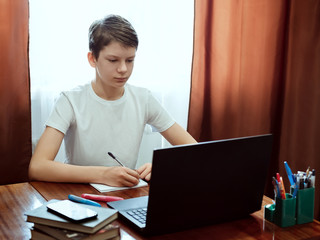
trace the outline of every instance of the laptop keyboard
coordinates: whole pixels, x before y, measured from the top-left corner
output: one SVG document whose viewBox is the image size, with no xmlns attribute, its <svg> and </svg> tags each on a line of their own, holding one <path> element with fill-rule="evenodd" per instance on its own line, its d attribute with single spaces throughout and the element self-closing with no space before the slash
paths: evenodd
<svg viewBox="0 0 320 240">
<path fill-rule="evenodd" d="M 137 209 L 127 210 L 126 213 L 133 217 L 135 219 L 139 222 L 143 224 L 147 223 L 146 222 L 146 218 L 147 208 L 141 208 Z"/>
</svg>

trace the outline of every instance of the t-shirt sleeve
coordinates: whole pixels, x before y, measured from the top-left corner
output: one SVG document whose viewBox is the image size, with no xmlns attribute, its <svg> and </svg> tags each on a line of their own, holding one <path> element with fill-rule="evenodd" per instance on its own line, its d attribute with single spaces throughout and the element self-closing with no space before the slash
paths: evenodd
<svg viewBox="0 0 320 240">
<path fill-rule="evenodd" d="M 74 120 L 74 113 L 73 108 L 69 100 L 65 94 L 61 92 L 61 94 L 56 102 L 53 110 L 46 123 L 46 126 L 49 126 L 58 130 L 65 134 Z"/>
<path fill-rule="evenodd" d="M 151 93 L 152 92 L 148 91 L 148 106 L 147 123 L 151 125 L 156 131 L 161 132 L 165 131 L 166 130 L 172 126 L 175 122 L 173 118 L 171 116 L 155 98 Z"/>
</svg>

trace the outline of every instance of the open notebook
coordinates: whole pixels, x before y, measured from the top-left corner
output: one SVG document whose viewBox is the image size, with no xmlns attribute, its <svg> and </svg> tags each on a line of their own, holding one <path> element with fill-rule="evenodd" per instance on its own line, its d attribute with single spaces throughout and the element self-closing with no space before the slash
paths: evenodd
<svg viewBox="0 0 320 240">
<path fill-rule="evenodd" d="M 140 178 L 140 182 L 135 186 L 131 187 L 114 187 L 102 184 L 100 184 L 90 183 L 91 187 L 92 186 L 100 192 L 108 192 L 122 190 L 132 188 L 136 188 L 146 186 L 148 185 L 148 183 L 141 179 Z"/>
</svg>

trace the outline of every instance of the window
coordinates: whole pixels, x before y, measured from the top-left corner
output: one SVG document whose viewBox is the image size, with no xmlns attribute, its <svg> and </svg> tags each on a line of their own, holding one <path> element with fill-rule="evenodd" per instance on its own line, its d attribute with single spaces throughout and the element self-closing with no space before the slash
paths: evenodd
<svg viewBox="0 0 320 240">
<path fill-rule="evenodd" d="M 193 39 L 193 11 L 194 5 L 193 0 L 163 0 L 159 1 L 139 0 L 56 0 L 30 0 L 30 67 L 32 114 L 32 139 L 34 147 L 43 131 L 45 123 L 52 109 L 55 99 L 61 91 L 66 90 L 91 81 L 94 77 L 94 69 L 90 67 L 87 60 L 88 44 L 88 28 L 93 21 L 109 14 L 119 14 L 131 22 L 138 34 L 139 40 L 139 45 L 135 62 L 135 67 L 129 82 L 134 85 L 143 86 L 150 89 L 179 124 L 186 128 L 187 122 L 190 86 Z M 141 158 L 143 162 L 149 161 L 152 155 L 152 148 L 167 145 L 159 134 L 153 134 L 151 130 L 146 130 L 141 149 Z M 57 160 L 63 161 L 63 150 L 58 155 Z"/>
</svg>

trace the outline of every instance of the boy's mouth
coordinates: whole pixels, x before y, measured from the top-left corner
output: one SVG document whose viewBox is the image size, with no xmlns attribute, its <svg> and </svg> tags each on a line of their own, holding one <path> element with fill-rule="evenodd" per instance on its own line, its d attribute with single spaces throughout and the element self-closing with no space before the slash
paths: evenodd
<svg viewBox="0 0 320 240">
<path fill-rule="evenodd" d="M 116 80 L 122 82 L 127 81 L 128 78 L 124 77 L 115 77 Z"/>
</svg>

